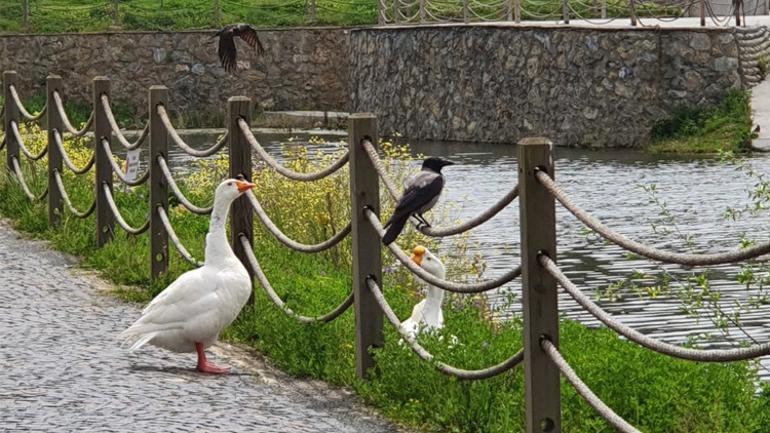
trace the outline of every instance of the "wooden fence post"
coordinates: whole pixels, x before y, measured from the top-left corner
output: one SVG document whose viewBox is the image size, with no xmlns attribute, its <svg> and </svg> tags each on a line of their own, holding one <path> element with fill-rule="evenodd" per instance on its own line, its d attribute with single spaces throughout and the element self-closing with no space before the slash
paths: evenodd
<svg viewBox="0 0 770 433">
<path fill-rule="evenodd" d="M 560 392 L 559 371 L 540 346 L 540 339 L 546 335 L 557 348 L 559 343 L 559 322 L 556 280 L 538 263 L 538 255 L 543 252 L 556 262 L 555 210 L 554 199 L 535 177 L 535 169 L 540 168 L 553 177 L 552 143 L 546 138 L 524 138 L 519 143 L 518 163 L 519 167 L 521 252 L 524 325 L 524 356 L 526 433 L 560 433 Z"/>
<path fill-rule="evenodd" d="M 18 125 L 20 114 L 17 107 L 13 100 L 10 89 L 11 85 L 15 86 L 17 82 L 17 73 L 14 71 L 3 71 L 4 102 L 4 126 L 6 145 L 8 172 L 13 173 L 13 158 L 19 159 L 19 145 L 11 131 L 11 123 L 15 121 Z"/>
<path fill-rule="evenodd" d="M 470 17 L 469 0 L 463 0 L 463 5 L 462 3 L 463 11 L 463 22 L 468 24 Z"/>
<path fill-rule="evenodd" d="M 384 3 L 385 0 L 377 0 L 378 10 L 378 25 L 385 25 L 387 22 L 385 9 L 386 7 Z"/>
<path fill-rule="evenodd" d="M 305 0 L 305 14 L 306 22 L 311 24 L 315 24 L 317 20 L 317 7 L 316 0 Z"/>
<path fill-rule="evenodd" d="M 239 125 L 239 119 L 244 119 L 248 125 L 251 118 L 251 99 L 242 95 L 228 98 L 227 114 L 228 120 L 229 158 L 230 162 L 229 171 L 231 179 L 241 176 L 248 181 L 252 181 L 252 149 L 250 144 L 246 139 Z M 253 239 L 253 208 L 247 197 L 241 196 L 231 205 L 231 244 L 236 255 L 244 265 L 253 281 L 253 271 L 240 240 L 242 234 L 246 236 L 251 246 Z M 249 302 L 254 302 L 253 292 Z"/>
<path fill-rule="evenodd" d="M 169 258 L 168 249 L 168 236 L 157 209 L 162 208 L 168 212 L 168 186 L 158 162 L 158 157 L 161 156 L 166 159 L 168 165 L 168 134 L 158 114 L 157 107 L 161 105 L 167 106 L 168 96 L 168 89 L 164 86 L 154 85 L 149 88 L 148 102 L 149 122 L 150 162 L 149 168 L 150 172 L 148 181 L 150 189 L 150 244 L 151 278 L 155 279 L 167 271 Z"/>
<path fill-rule="evenodd" d="M 22 29 L 23 31 L 27 31 L 29 27 L 29 0 L 22 0 Z"/>
<path fill-rule="evenodd" d="M 739 27 L 741 26 L 741 18 L 742 0 L 733 0 L 734 3 L 735 17 L 736 26 Z"/>
<path fill-rule="evenodd" d="M 562 16 L 564 23 L 565 24 L 569 24 L 570 20 L 569 8 L 568 1 L 570 0 L 562 0 Z"/>
<path fill-rule="evenodd" d="M 637 26 L 637 19 L 635 5 L 635 0 L 629 0 L 629 4 L 630 22 L 632 26 Z"/>
<path fill-rule="evenodd" d="M 62 155 L 55 141 L 55 133 L 62 134 L 62 120 L 56 107 L 53 96 L 54 92 L 60 92 L 62 87 L 62 80 L 60 76 L 52 74 L 48 76 L 46 81 L 47 99 L 47 135 L 48 157 L 48 225 L 54 226 L 59 224 L 63 211 L 63 205 L 62 194 L 57 185 L 55 174 L 57 171 L 63 178 L 62 167 Z"/>
<path fill-rule="evenodd" d="M 424 23 L 426 20 L 426 0 L 419 0 L 419 17 L 420 23 Z"/>
<path fill-rule="evenodd" d="M 111 143 L 112 131 L 105 112 L 101 102 L 101 95 L 106 93 L 109 97 L 110 87 L 110 80 L 106 77 L 95 77 L 93 81 L 93 107 L 95 114 L 94 120 L 95 162 L 95 186 L 96 210 L 97 246 L 101 247 L 113 238 L 115 218 L 109 206 L 103 188 L 104 184 L 108 185 L 108 189 L 112 192 L 113 188 L 113 174 L 108 155 L 102 147 L 101 141 L 106 140 Z"/>
<path fill-rule="evenodd" d="M 705 1 L 707 0 L 700 0 L 699 4 L 700 8 L 700 26 L 705 27 L 706 23 L 706 8 Z"/>
<path fill-rule="evenodd" d="M 520 0 L 513 0 L 513 6 L 514 20 L 516 23 L 520 23 L 521 19 L 521 7 Z"/>
<path fill-rule="evenodd" d="M 349 151 L 352 230 L 352 280 L 355 304 L 356 336 L 356 373 L 359 378 L 368 378 L 368 371 L 376 364 L 368 349 L 383 346 L 383 314 L 367 284 L 367 278 L 372 276 L 382 288 L 381 240 L 365 216 L 364 209 L 369 207 L 378 217 L 380 212 L 379 197 L 379 177 L 361 142 L 366 138 L 377 147 L 377 117 L 370 113 L 359 113 L 349 116 Z"/>
</svg>

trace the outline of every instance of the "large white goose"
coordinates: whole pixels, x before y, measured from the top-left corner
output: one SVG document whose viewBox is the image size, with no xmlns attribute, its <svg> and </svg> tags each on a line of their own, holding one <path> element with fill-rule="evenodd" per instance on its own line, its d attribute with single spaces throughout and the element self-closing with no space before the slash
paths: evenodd
<svg viewBox="0 0 770 433">
<path fill-rule="evenodd" d="M 429 284 L 426 298 L 413 307 L 412 313 L 410 317 L 402 323 L 402 329 L 410 336 L 414 338 L 424 330 L 428 331 L 440 329 L 444 327 L 444 321 L 442 309 L 442 304 L 444 296 L 444 290 Z M 437 278 L 444 279 L 446 272 L 443 263 L 426 248 L 423 246 L 419 245 L 414 248 L 411 256 L 411 260 L 428 272 Z"/>
<path fill-rule="evenodd" d="M 136 322 L 120 334 L 120 338 L 130 345 L 131 352 L 148 343 L 175 352 L 197 352 L 197 370 L 206 373 L 225 373 L 230 369 L 209 363 L 204 350 L 216 341 L 221 330 L 234 320 L 249 298 L 252 288 L 252 284 L 248 273 L 227 242 L 225 227 L 229 208 L 232 202 L 242 194 L 252 188 L 254 184 L 240 180 L 230 179 L 222 182 L 216 189 L 208 233 L 206 237 L 205 260 L 203 267 L 184 273 L 150 302 Z"/>
</svg>

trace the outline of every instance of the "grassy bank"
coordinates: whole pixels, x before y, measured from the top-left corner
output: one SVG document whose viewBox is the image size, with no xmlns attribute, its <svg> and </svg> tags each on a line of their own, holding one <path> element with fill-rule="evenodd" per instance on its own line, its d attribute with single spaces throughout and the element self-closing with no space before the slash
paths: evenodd
<svg viewBox="0 0 770 433">
<path fill-rule="evenodd" d="M 313 25 L 371 25 L 377 23 L 377 0 L 317 0 L 310 2 L 303 0 L 220 0 L 216 3 L 209 0 L 122 0 L 118 2 L 117 15 L 110 0 L 43 0 L 31 1 L 27 28 L 23 29 L 21 2 L 14 0 L 0 0 L 0 31 L 11 32 L 25 31 L 46 33 L 55 32 L 109 31 L 115 24 L 125 30 L 167 30 L 208 29 L 232 22 L 247 22 L 262 27 Z M 522 18 L 535 20 L 561 17 L 561 1 L 523 0 L 521 4 Z M 463 21 L 464 12 L 461 1 L 449 2 L 428 2 L 428 13 L 442 20 Z M 682 16 L 682 7 L 661 5 L 651 1 L 636 2 L 636 11 L 639 16 Z M 473 12 L 486 17 L 502 19 L 504 15 L 500 2 L 495 0 L 473 1 Z M 569 5 L 575 16 L 599 18 L 602 13 L 597 5 L 575 0 Z M 607 0 L 607 15 L 611 17 L 629 16 L 628 0 Z M 411 17 L 420 14 L 415 4 L 400 9 L 400 16 Z M 386 15 L 392 20 L 393 12 L 391 4 L 387 3 Z"/>
<path fill-rule="evenodd" d="M 258 289 L 255 304 L 246 309 L 224 337 L 256 347 L 286 371 L 352 387 L 369 403 L 379 408 L 391 419 L 425 431 L 472 432 L 515 432 L 523 430 L 523 385 L 521 367 L 493 379 L 477 382 L 460 382 L 436 372 L 431 365 L 421 362 L 407 349 L 398 344 L 396 332 L 387 326 L 385 347 L 376 351 L 378 366 L 370 383 L 355 379 L 353 364 L 353 340 L 354 318 L 350 310 L 333 323 L 322 326 L 301 325 L 281 314 Z M 609 331 L 588 329 L 571 321 L 563 321 L 561 332 L 562 352 L 581 377 L 616 411 L 644 432 L 709 432 L 765 433 L 770 422 L 770 392 L 755 394 L 755 370 L 751 363 L 702 364 L 669 359 L 621 340 Z M 19 230 L 50 241 L 53 247 L 82 257 L 82 266 L 97 270 L 114 283 L 136 287 L 119 292 L 125 298 L 146 301 L 189 267 L 172 252 L 169 274 L 158 282 L 149 281 L 147 235 L 131 238 L 118 231 L 113 242 L 101 249 L 94 248 L 94 220 L 66 218 L 61 228 L 48 228 L 43 204 L 30 204 L 4 168 L 0 168 L 0 215 L 11 219 Z M 315 256 L 289 252 L 259 227 L 255 232 L 255 253 L 276 289 L 292 309 L 305 315 L 322 314 L 338 304 L 350 290 L 349 242 Z M 255 172 L 258 198 L 279 227 L 292 237 L 308 243 L 320 241 L 345 224 L 349 217 L 346 171 L 309 185 L 288 181 L 265 169 Z M 445 307 L 447 327 L 442 334 L 423 337 L 422 342 L 438 359 L 463 368 L 481 368 L 501 361 L 521 347 L 521 322 L 517 319 L 502 323 L 491 323 L 481 298 L 451 296 Z M 583 403 L 568 384 L 562 383 L 563 432 L 610 432 L 614 430 Z M 226 160 L 195 163 L 192 176 L 181 185 L 195 204 L 209 204 L 211 189 L 226 170 Z M 208 220 L 175 207 L 169 216 L 183 244 L 200 259 Z M 400 317 L 407 316 L 418 297 L 418 285 L 402 271 L 388 271 L 384 293 Z M 456 245 L 441 249 L 409 230 L 401 243 L 404 247 L 419 242 L 428 245 L 444 258 L 452 280 L 466 279 L 478 266 L 463 257 L 449 260 L 467 244 L 461 237 Z M 117 203 L 130 224 L 141 225 L 147 212 L 147 190 L 141 187 L 129 192 L 116 192 Z M 91 202 L 93 178 L 65 176 L 65 183 L 75 204 L 83 210 Z M 303 147 L 291 148 L 293 169 L 315 170 Z M 407 149 L 385 146 L 387 154 L 395 159 L 394 175 L 403 176 Z M 42 191 L 45 179 L 42 163 L 37 169 L 25 165 L 33 191 Z M 81 144 L 68 144 L 78 166 L 84 164 L 91 151 Z M 451 348 L 446 343 L 453 334 L 459 343 Z M 31 147 L 42 146 L 42 139 L 30 140 Z"/>
<path fill-rule="evenodd" d="M 672 117 L 659 122 L 652 128 L 652 143 L 648 149 L 654 153 L 716 153 L 729 151 L 736 153 L 748 151 L 750 142 L 752 122 L 751 116 L 750 95 L 747 91 L 734 90 L 727 93 L 723 100 L 718 106 L 708 109 L 697 107 L 680 107 L 674 110 Z"/>
</svg>

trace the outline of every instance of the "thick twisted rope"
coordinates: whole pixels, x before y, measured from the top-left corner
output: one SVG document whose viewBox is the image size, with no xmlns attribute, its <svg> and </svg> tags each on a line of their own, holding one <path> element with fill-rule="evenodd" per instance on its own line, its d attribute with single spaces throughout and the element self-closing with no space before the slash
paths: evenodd
<svg viewBox="0 0 770 433">
<path fill-rule="evenodd" d="M 201 150 L 197 150 L 188 145 L 179 135 L 171 122 L 167 112 L 163 105 L 157 105 L 157 112 L 168 134 L 174 143 L 186 153 L 192 156 L 199 157 L 207 157 L 212 155 L 219 151 L 227 142 L 227 133 L 216 143 L 210 148 Z"/>
<path fill-rule="evenodd" d="M 17 123 L 15 121 L 11 121 L 10 124 L 12 134 L 18 145 L 23 154 L 32 161 L 36 161 L 42 159 L 46 155 L 48 151 L 48 147 L 46 146 L 37 154 L 33 154 L 26 146 L 22 137 L 19 131 Z"/>
<path fill-rule="evenodd" d="M 110 147 L 110 143 L 105 139 L 101 139 L 100 142 L 107 156 L 107 159 L 110 163 L 112 170 L 121 182 L 129 186 L 137 186 L 146 182 L 149 178 L 149 168 L 140 176 L 139 176 L 133 181 L 128 180 L 126 175 L 116 161 Z"/>
<path fill-rule="evenodd" d="M 47 186 L 45 189 L 39 196 L 35 196 L 31 191 L 24 178 L 17 158 L 13 156 L 12 161 L 13 169 L 15 176 L 21 187 L 24 193 L 28 198 L 32 202 L 40 201 L 46 197 L 49 191 Z"/>
<path fill-rule="evenodd" d="M 162 172 L 168 184 L 171 188 L 174 194 L 182 205 L 191 212 L 195 214 L 202 215 L 210 214 L 213 210 L 213 206 L 205 207 L 199 207 L 191 203 L 179 188 L 173 177 L 164 157 L 160 154 L 157 159 Z"/>
<path fill-rule="evenodd" d="M 74 164 L 70 159 L 63 144 L 62 139 L 61 133 L 57 130 L 54 129 L 54 141 L 58 149 L 63 161 L 65 166 L 71 171 L 77 175 L 81 175 L 89 171 L 93 166 L 95 162 L 95 151 L 91 156 L 89 160 L 83 168 L 77 168 Z"/>
<path fill-rule="evenodd" d="M 44 105 L 38 114 L 32 115 L 24 106 L 14 85 L 10 85 L 9 87 L 11 94 L 13 100 L 20 113 L 26 120 L 31 121 L 37 121 L 43 117 L 47 110 L 47 105 Z"/>
<path fill-rule="evenodd" d="M 499 287 L 511 281 L 521 275 L 521 265 L 495 279 L 483 281 L 478 283 L 467 284 L 447 281 L 434 276 L 413 262 L 407 254 L 394 242 L 387 246 L 391 253 L 413 274 L 424 281 L 435 286 L 452 292 L 461 293 L 476 293 L 488 291 Z M 366 216 L 374 229 L 378 234 L 381 239 L 385 232 L 377 216 L 368 208 L 364 210 Z"/>
<path fill-rule="evenodd" d="M 578 303 L 587 311 L 611 329 L 627 338 L 627 339 L 656 352 L 682 359 L 703 362 L 728 362 L 746 360 L 770 354 L 770 343 L 725 350 L 704 350 L 687 348 L 663 342 L 643 334 L 628 326 L 623 324 L 601 308 L 579 289 L 569 279 L 548 256 L 540 255 L 539 262 L 557 281 L 568 293 Z"/>
<path fill-rule="evenodd" d="M 511 369 L 523 361 L 523 348 L 513 355 L 505 360 L 497 364 L 487 368 L 475 370 L 468 370 L 455 367 L 439 361 L 435 361 L 433 356 L 402 328 L 400 321 L 387 302 L 378 285 L 372 278 L 367 278 L 367 285 L 374 296 L 376 301 L 390 323 L 392 324 L 412 350 L 423 360 L 430 363 L 439 371 L 462 380 L 478 380 L 490 378 L 501 374 Z"/>
<path fill-rule="evenodd" d="M 341 157 L 329 166 L 316 172 L 308 173 L 302 173 L 294 171 L 283 166 L 268 153 L 261 145 L 253 134 L 249 126 L 244 119 L 239 119 L 238 124 L 244 136 L 263 161 L 280 174 L 290 179 L 300 181 L 312 181 L 324 178 L 334 173 L 346 164 L 349 159 L 349 152 L 345 152 Z"/>
<path fill-rule="evenodd" d="M 115 202 L 111 191 L 107 183 L 103 183 L 102 186 L 108 205 L 117 222 L 125 232 L 131 235 L 138 235 L 144 233 L 149 228 L 150 222 L 149 215 L 144 224 L 137 228 L 130 226 L 125 220 L 119 210 Z"/>
<path fill-rule="evenodd" d="M 1 140 L 0 141 L 0 150 L 1 150 L 5 147 L 6 143 L 6 134 L 3 134 L 3 136 Z M 0 115 L 1 117 L 1 113 Z"/>
<path fill-rule="evenodd" d="M 108 95 L 103 93 L 100 97 L 103 109 L 111 129 L 113 133 L 123 147 L 127 150 L 133 150 L 139 147 L 143 144 L 149 133 L 149 124 L 146 124 L 140 135 L 133 143 L 127 140 L 120 128 L 113 114 Z"/>
<path fill-rule="evenodd" d="M 80 211 L 76 209 L 70 199 L 63 182 L 61 175 L 58 170 L 54 169 L 54 175 L 56 183 L 62 198 L 70 212 L 77 218 L 84 219 L 91 215 L 94 211 L 96 207 L 96 200 L 94 200 L 86 211 Z"/>
<path fill-rule="evenodd" d="M 287 315 L 302 323 L 308 324 L 317 323 L 327 323 L 332 321 L 345 312 L 354 303 L 354 297 L 352 291 L 339 305 L 329 312 L 323 315 L 314 317 L 301 315 L 295 312 L 287 306 L 273 288 L 258 262 L 255 256 L 251 245 L 245 236 L 241 235 L 240 239 L 250 265 L 261 285 L 269 298 L 274 305 Z"/>
<path fill-rule="evenodd" d="M 274 237 L 286 246 L 293 250 L 305 253 L 315 253 L 323 251 L 336 245 L 346 237 L 351 232 L 351 223 L 347 223 L 346 227 L 336 233 L 330 238 L 317 244 L 304 244 L 293 240 L 284 234 L 272 221 L 261 206 L 253 192 L 248 192 L 246 196 L 254 209 L 256 214 L 263 224 Z"/>
<path fill-rule="evenodd" d="M 73 126 L 67 114 L 61 97 L 57 91 L 53 91 L 53 95 L 54 103 L 64 127 L 66 131 L 75 136 L 78 137 L 85 135 L 93 124 L 95 115 L 93 110 L 91 112 L 88 119 L 82 128 L 78 129 Z"/>
<path fill-rule="evenodd" d="M 451 236 L 463 233 L 476 227 L 484 223 L 496 215 L 511 203 L 519 195 L 518 185 L 517 185 L 498 201 L 489 208 L 478 215 L 466 221 L 455 226 L 443 228 L 422 227 L 412 218 L 410 218 L 420 232 L 431 237 L 442 237 Z M 370 141 L 364 139 L 363 146 L 378 174 L 392 198 L 396 201 L 400 200 L 401 196 L 392 180 L 388 175 L 383 162 L 380 158 L 376 150 Z"/>
<path fill-rule="evenodd" d="M 609 407 L 584 383 L 561 355 L 556 347 L 548 339 L 544 338 L 540 343 L 542 348 L 562 374 L 570 383 L 579 395 L 592 407 L 596 410 L 598 414 L 619 431 L 625 433 L 640 433 L 640 431 L 630 424 L 617 414 Z"/>
<path fill-rule="evenodd" d="M 179 253 L 181 257 L 189 263 L 195 266 L 203 266 L 205 263 L 199 261 L 194 258 L 184 246 L 179 239 L 169 220 L 167 213 L 163 207 L 159 206 L 157 209 L 158 214 L 165 229 L 175 248 Z"/>
<path fill-rule="evenodd" d="M 724 253 L 704 254 L 672 253 L 660 250 L 629 239 L 606 226 L 601 222 L 573 203 L 548 174 L 536 169 L 536 177 L 547 190 L 568 210 L 577 218 L 587 226 L 606 239 L 627 250 L 648 258 L 664 262 L 684 265 L 701 266 L 731 263 L 752 259 L 770 253 L 770 242 L 760 244 L 741 250 Z"/>
</svg>

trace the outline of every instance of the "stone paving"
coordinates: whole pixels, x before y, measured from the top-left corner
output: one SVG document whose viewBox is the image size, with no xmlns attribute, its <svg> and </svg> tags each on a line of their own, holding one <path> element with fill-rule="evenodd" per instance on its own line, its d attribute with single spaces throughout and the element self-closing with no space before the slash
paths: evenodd
<svg viewBox="0 0 770 433">
<path fill-rule="evenodd" d="M 194 373 L 195 357 L 191 354 L 174 354 L 149 346 L 131 355 L 119 346 L 116 335 L 138 317 L 139 308 L 124 304 L 100 292 L 107 287 L 103 281 L 73 269 L 74 260 L 47 248 L 44 243 L 22 239 L 5 225 L 0 224 L 0 432 L 259 432 L 394 432 L 398 430 L 384 422 L 347 392 L 318 382 L 290 378 L 267 365 L 259 356 L 240 348 L 220 344 L 212 352 L 211 361 L 235 367 L 229 376 L 213 376 Z"/>
</svg>

